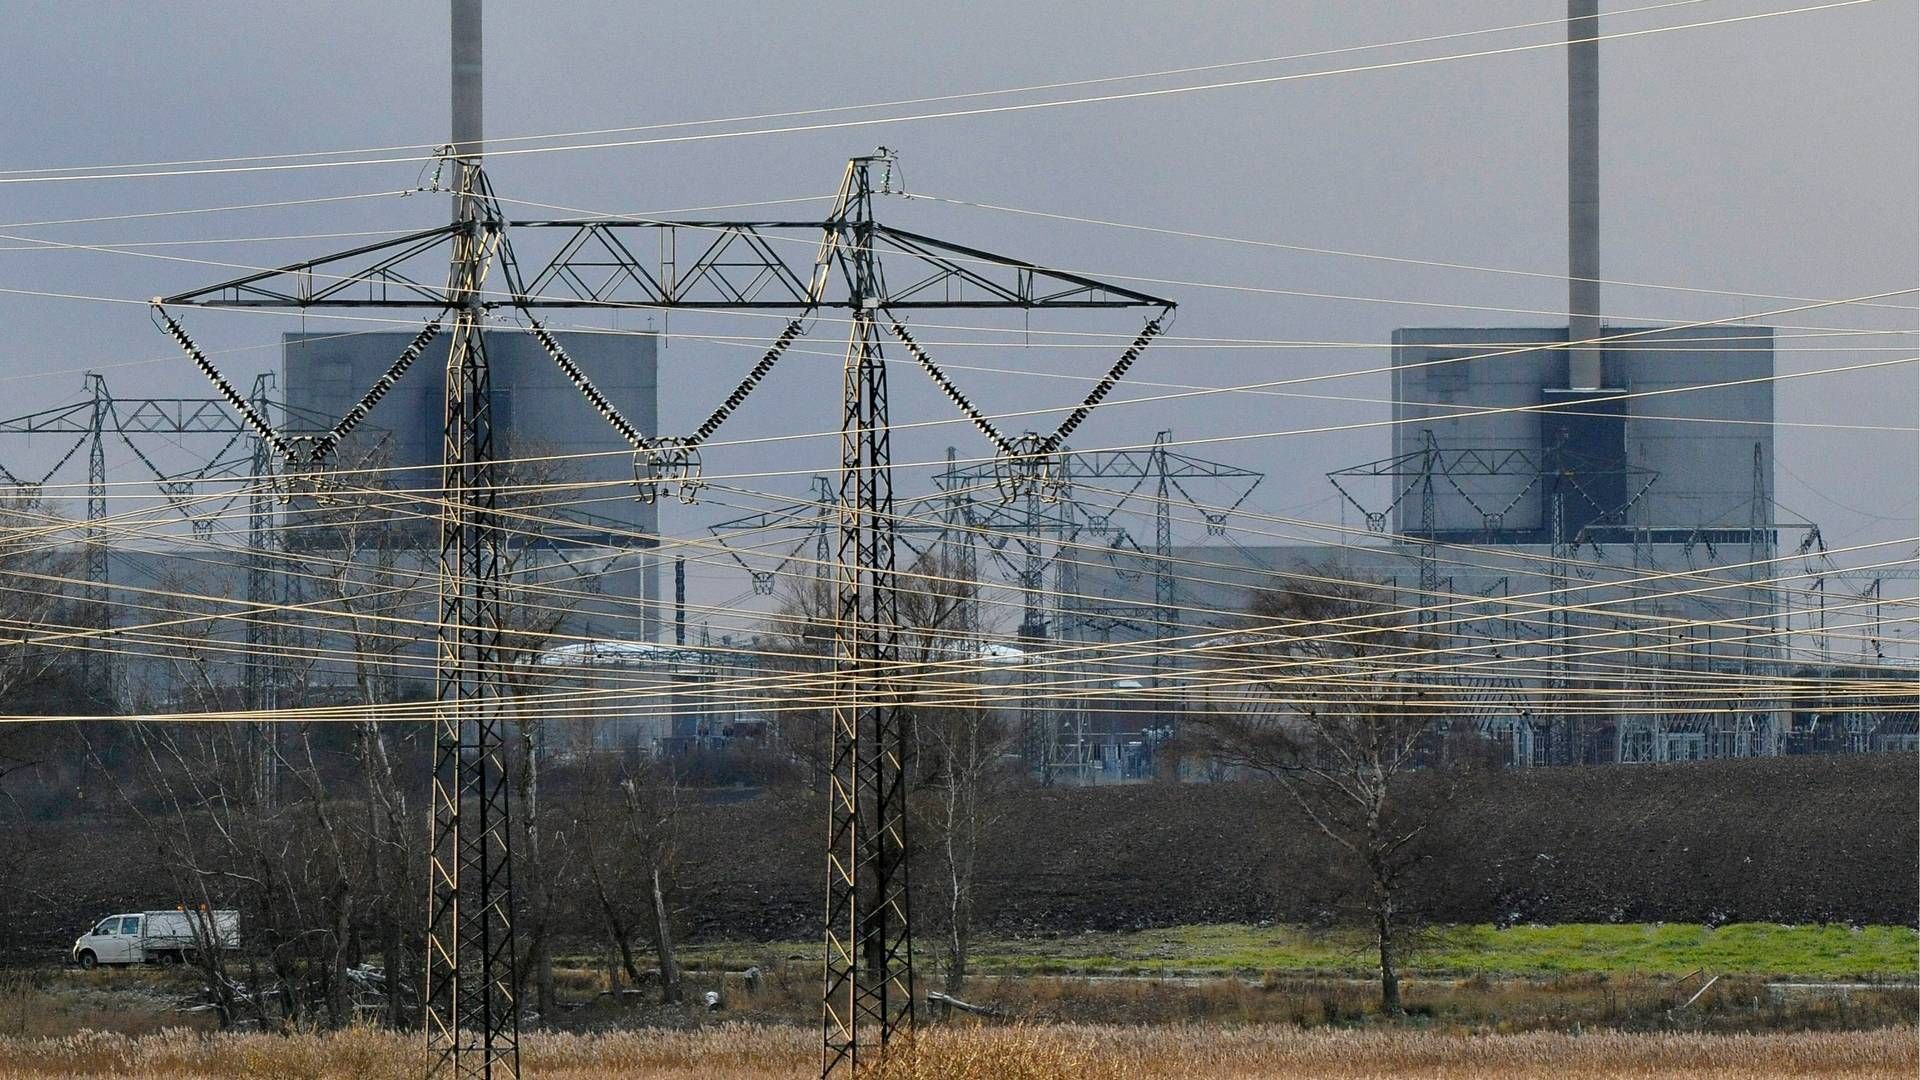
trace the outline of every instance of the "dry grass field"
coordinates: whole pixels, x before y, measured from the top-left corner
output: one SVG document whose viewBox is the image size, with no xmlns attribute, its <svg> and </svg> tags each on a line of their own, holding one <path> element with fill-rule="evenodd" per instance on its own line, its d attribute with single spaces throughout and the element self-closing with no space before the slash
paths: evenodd
<svg viewBox="0 0 1920 1080">
<path fill-rule="evenodd" d="M 1657 1077 L 1708 1080 L 1754 1077 L 1908 1078 L 1920 1069 L 1915 1030 L 1894 1028 L 1863 1032 L 1732 1035 L 1598 1033 L 1583 1035 L 1540 1033 L 1474 1036 L 1412 1030 L 1181 1026 L 1151 1028 L 1061 1025 L 933 1028 L 865 1074 L 877 1080 L 1156 1080 L 1184 1077 L 1219 1077 L 1233 1080 L 1308 1076 L 1341 1080 L 1394 1077 L 1445 1078 L 1553 1077 L 1557 1080 Z M 0 1040 L 0 1080 L 125 1076 L 180 1080 L 399 1080 L 419 1074 L 416 1039 L 368 1029 L 318 1036 L 206 1035 L 177 1030 L 142 1037 L 87 1033 L 46 1040 Z M 817 1033 L 813 1028 L 734 1024 L 689 1031 L 628 1032 L 602 1035 L 532 1033 L 523 1040 L 525 1076 L 555 1080 L 785 1080 L 815 1075 Z"/>
</svg>

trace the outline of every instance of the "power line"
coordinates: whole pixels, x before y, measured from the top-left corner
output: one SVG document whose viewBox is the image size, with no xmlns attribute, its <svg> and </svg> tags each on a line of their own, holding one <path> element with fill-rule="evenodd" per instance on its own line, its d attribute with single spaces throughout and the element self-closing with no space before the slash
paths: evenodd
<svg viewBox="0 0 1920 1080">
<path fill-rule="evenodd" d="M 839 121 L 830 121 L 730 131 L 502 149 L 491 152 L 496 157 L 687 143 L 846 129 L 986 115 L 1002 115 L 1056 108 L 1158 98 L 1208 91 L 1277 84 L 1342 75 L 1376 72 L 1564 48 L 1571 44 L 1635 39 L 1665 33 L 1730 25 L 1855 6 L 1875 0 L 1831 0 L 1825 3 L 1635 30 L 1600 33 L 1589 38 L 1559 40 L 1339 68 L 1070 98 Z M 431 159 L 431 154 L 406 155 L 272 163 L 84 172 L 43 172 L 0 176 L 0 185 L 279 172 L 393 164 L 416 164 Z"/>
</svg>

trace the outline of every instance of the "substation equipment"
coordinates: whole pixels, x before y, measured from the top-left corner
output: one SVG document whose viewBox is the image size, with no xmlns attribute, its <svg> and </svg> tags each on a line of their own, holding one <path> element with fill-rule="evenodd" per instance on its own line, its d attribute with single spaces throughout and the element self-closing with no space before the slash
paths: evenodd
<svg viewBox="0 0 1920 1080">
<path fill-rule="evenodd" d="M 964 629 L 955 650 L 984 656 L 990 619 L 983 613 L 981 562 L 992 564 L 1000 581 L 1018 594 L 1017 648 L 989 665 L 1018 677 L 1022 687 L 1010 698 L 1019 715 L 1019 746 L 1024 763 L 1043 781 L 1090 782 L 1096 769 L 1119 765 L 1119 746 L 1106 746 L 1088 726 L 1102 684 L 1126 683 L 1126 697 L 1153 708 L 1145 727 L 1175 729 L 1184 703 L 1178 673 L 1183 631 L 1179 566 L 1173 551 L 1175 511 L 1204 521 L 1208 535 L 1226 537 L 1229 521 L 1265 477 L 1260 472 L 1179 452 L 1170 431 L 1161 431 L 1150 445 L 1094 451 L 1061 448 L 1041 465 L 1003 456 L 966 463 L 949 447 L 946 466 L 932 476 L 936 492 L 899 505 L 896 535 L 917 561 L 931 563 L 960 587 L 955 625 Z M 812 499 L 793 501 L 710 526 L 710 531 L 749 576 L 754 592 L 767 596 L 795 564 L 826 568 L 834 506 L 823 477 L 817 477 Z M 1138 601 L 1088 594 L 1079 583 L 1082 570 L 1093 565 L 1130 580 L 1152 578 L 1152 596 Z M 1118 659 L 1111 648 L 1114 630 L 1124 629 L 1151 653 L 1144 665 Z M 782 537 L 771 551 L 746 550 L 729 537 Z M 1153 533 L 1144 547 L 1127 522 L 1150 518 Z"/>
</svg>

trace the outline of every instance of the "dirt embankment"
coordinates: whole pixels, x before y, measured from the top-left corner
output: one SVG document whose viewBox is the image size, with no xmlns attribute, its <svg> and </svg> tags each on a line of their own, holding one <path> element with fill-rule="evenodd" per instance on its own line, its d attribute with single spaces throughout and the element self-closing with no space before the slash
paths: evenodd
<svg viewBox="0 0 1920 1080">
<path fill-rule="evenodd" d="M 1459 922 L 1761 921 L 1914 924 L 1920 856 L 1920 776 L 1910 755 L 1876 755 L 1500 772 L 1454 807 L 1418 891 L 1431 918 Z M 1012 798 L 981 856 L 978 920 L 989 930 L 1024 933 L 1270 919 L 1307 922 L 1324 911 L 1329 893 L 1327 844 L 1271 783 L 1231 783 L 1032 790 Z M 686 854 L 688 919 L 700 935 L 807 937 L 817 932 L 825 870 L 818 849 L 824 825 L 813 807 L 757 800 L 706 811 L 693 823 Z"/>
<path fill-rule="evenodd" d="M 1428 917 L 1459 922 L 1755 921 L 1913 924 L 1920 916 L 1914 883 L 1920 870 L 1920 775 L 1911 754 L 1539 770 L 1492 774 L 1451 809 L 1417 891 Z M 1231 921 L 1312 921 L 1326 911 L 1331 892 L 1328 845 L 1271 783 L 1026 789 L 1007 801 L 981 855 L 978 922 L 987 931 L 1030 934 Z M 814 799 L 764 797 L 696 808 L 686 816 L 679 893 L 684 929 L 699 938 L 809 938 L 818 932 L 824 882 L 822 806 Z M 137 823 L 104 814 L 10 826 L 0 838 L 0 964 L 57 957 L 75 934 L 100 915 L 152 906 L 167 895 L 168 877 Z M 933 914 L 932 865 L 917 870 L 915 903 Z M 592 940 L 596 926 L 561 928 L 563 937 Z"/>
</svg>

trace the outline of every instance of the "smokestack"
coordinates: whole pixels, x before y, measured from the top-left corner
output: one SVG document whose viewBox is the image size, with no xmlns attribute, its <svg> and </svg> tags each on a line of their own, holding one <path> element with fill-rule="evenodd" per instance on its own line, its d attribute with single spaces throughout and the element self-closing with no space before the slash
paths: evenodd
<svg viewBox="0 0 1920 1080">
<path fill-rule="evenodd" d="M 482 72 L 482 0 L 451 0 L 451 140 L 454 157 L 478 159 L 483 151 Z"/>
<path fill-rule="evenodd" d="M 1567 35 L 1568 122 L 1569 340 L 1573 342 L 1596 340 L 1600 335 L 1599 186 L 1599 111 L 1598 0 L 1568 0 Z M 1570 346 L 1567 356 L 1568 387 L 1574 389 L 1599 389 L 1602 383 L 1601 352 L 1597 346 Z"/>
</svg>

